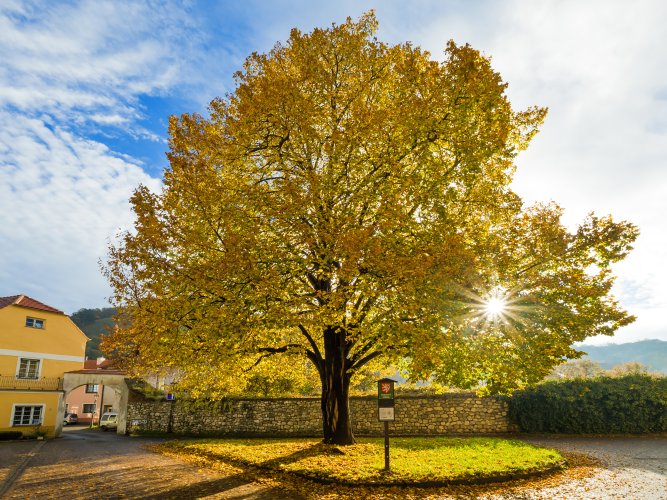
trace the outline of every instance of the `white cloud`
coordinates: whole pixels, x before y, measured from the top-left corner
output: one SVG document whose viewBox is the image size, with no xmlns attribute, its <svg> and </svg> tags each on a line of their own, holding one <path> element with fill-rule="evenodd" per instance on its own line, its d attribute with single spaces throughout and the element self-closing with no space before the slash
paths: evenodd
<svg viewBox="0 0 667 500">
<path fill-rule="evenodd" d="M 615 291 L 622 304 L 638 317 L 636 323 L 619 331 L 614 341 L 627 341 L 650 337 L 667 339 L 667 330 L 664 326 L 664 309 L 667 305 L 667 235 L 664 230 L 664 215 L 667 211 L 667 170 L 663 167 L 667 153 L 667 131 L 664 126 L 666 102 L 663 97 L 667 89 L 667 55 L 663 48 L 667 42 L 664 27 L 667 17 L 667 4 L 641 0 L 630 7 L 624 2 L 525 2 L 517 1 L 508 6 L 501 26 L 491 41 L 495 65 L 510 84 L 510 96 L 521 105 L 544 104 L 550 106 L 550 116 L 529 150 L 519 158 L 520 167 L 515 184 L 516 189 L 529 200 L 554 199 L 566 208 L 565 222 L 572 225 L 590 211 L 632 221 L 640 227 L 641 234 L 631 255 L 616 267 L 619 278 Z"/>
<path fill-rule="evenodd" d="M 591 211 L 634 222 L 642 232 L 631 255 L 616 267 L 619 278 L 614 290 L 621 303 L 638 318 L 636 323 L 624 328 L 614 337 L 614 341 L 629 341 L 649 337 L 667 339 L 667 329 L 664 325 L 664 311 L 667 306 L 667 237 L 664 220 L 667 209 L 667 118 L 667 30 L 667 4 L 659 1 L 642 0 L 629 4 L 623 1 L 595 0 L 583 2 L 572 0 L 515 0 L 508 2 L 451 3 L 450 8 L 432 9 L 426 8 L 406 21 L 404 9 L 385 3 L 378 11 L 381 28 L 395 41 L 410 39 L 432 52 L 434 58 L 441 59 L 445 41 L 450 38 L 460 44 L 468 42 L 492 58 L 493 65 L 509 84 L 508 94 L 516 109 L 538 104 L 551 108 L 546 122 L 529 149 L 517 158 L 519 167 L 514 186 L 527 202 L 555 200 L 566 209 L 564 222 L 572 228 Z M 414 30 L 405 30 L 412 23 Z"/>
<path fill-rule="evenodd" d="M 109 290 L 98 269 L 98 260 L 106 255 L 106 242 L 120 230 L 130 228 L 134 220 L 127 200 L 139 182 L 158 190 L 161 181 L 149 177 L 138 162 L 84 136 L 93 127 L 123 127 L 123 134 L 161 140 L 136 122 L 142 115 L 137 103 L 141 94 L 159 94 L 177 83 L 181 61 L 185 60 L 175 48 L 183 39 L 173 31 L 177 23 L 166 15 L 179 16 L 169 5 L 85 1 L 74 3 L 13 2 L 0 7 L 0 51 L 3 55 L 0 77 L 0 211 L 4 216 L 0 229 L 0 295 L 26 293 L 68 312 L 84 307 L 101 307 Z"/>
<path fill-rule="evenodd" d="M 0 52 L 3 56 L 0 78 L 0 105 L 27 113 L 38 112 L 51 114 L 61 120 L 132 124 L 139 114 L 136 104 L 138 95 L 164 92 L 179 82 L 184 58 L 181 52 L 189 47 L 185 30 L 178 28 L 180 8 L 169 3 L 144 4 L 135 2 L 109 2 L 83 1 L 79 2 L 32 3 L 24 2 L 21 9 L 0 9 Z"/>
<path fill-rule="evenodd" d="M 3 146 L 0 168 L 0 210 L 3 214 L 3 223 L 0 227 L 0 283 L 22 284 L 21 289 L 1 290 L 5 294 L 25 293 L 70 312 L 86 305 L 99 306 L 108 291 L 97 267 L 97 260 L 106 254 L 105 242 L 121 229 L 128 229 L 134 221 L 127 202 L 132 190 L 139 182 L 158 190 L 160 181 L 151 178 L 137 165 L 117 157 L 103 145 L 76 137 L 60 128 L 49 128 L 41 121 L 0 112 L 0 142 Z"/>
</svg>

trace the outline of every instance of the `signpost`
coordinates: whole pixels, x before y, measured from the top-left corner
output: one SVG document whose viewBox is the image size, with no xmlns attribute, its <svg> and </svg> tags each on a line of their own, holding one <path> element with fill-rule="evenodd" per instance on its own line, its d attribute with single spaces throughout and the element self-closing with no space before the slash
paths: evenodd
<svg viewBox="0 0 667 500">
<path fill-rule="evenodd" d="M 167 433 L 172 433 L 173 431 L 173 409 L 175 401 L 175 395 L 172 393 L 167 393 L 165 397 L 166 397 L 166 400 L 170 402 L 169 408 L 169 412 L 167 428 Z"/>
<path fill-rule="evenodd" d="M 395 420 L 394 387 L 395 381 L 388 378 L 384 378 L 378 381 L 378 420 L 384 422 L 384 432 L 385 472 L 390 471 L 389 458 L 389 422 Z"/>
</svg>

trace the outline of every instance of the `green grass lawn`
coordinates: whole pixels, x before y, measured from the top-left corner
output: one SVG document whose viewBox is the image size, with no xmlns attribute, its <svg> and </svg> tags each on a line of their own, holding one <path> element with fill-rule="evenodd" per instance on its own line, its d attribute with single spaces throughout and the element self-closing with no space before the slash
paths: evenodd
<svg viewBox="0 0 667 500">
<path fill-rule="evenodd" d="M 556 450 L 541 448 L 519 441 L 495 438 L 392 438 L 390 442 L 391 473 L 384 473 L 384 444 L 382 438 L 362 438 L 354 445 L 341 447 L 326 445 L 315 439 L 211 439 L 168 442 L 157 446 L 158 451 L 184 456 L 197 457 L 210 461 L 245 465 L 289 473 L 321 481 L 348 484 L 402 484 L 472 482 L 494 478 L 505 479 L 513 475 L 520 475 L 557 466 L 565 461 Z"/>
</svg>

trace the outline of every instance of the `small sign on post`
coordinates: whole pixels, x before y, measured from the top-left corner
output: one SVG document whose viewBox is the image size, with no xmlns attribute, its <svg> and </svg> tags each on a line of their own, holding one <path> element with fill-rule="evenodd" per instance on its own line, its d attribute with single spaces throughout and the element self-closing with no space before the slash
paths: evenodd
<svg viewBox="0 0 667 500">
<path fill-rule="evenodd" d="M 378 381 L 378 421 L 395 421 L 395 414 L 394 410 L 395 406 L 394 401 L 394 385 L 395 381 L 391 379 L 385 378 Z"/>
<path fill-rule="evenodd" d="M 389 456 L 389 422 L 395 420 L 394 387 L 395 381 L 388 378 L 384 378 L 378 381 L 378 420 L 384 422 L 384 432 L 385 472 L 390 471 Z"/>
</svg>

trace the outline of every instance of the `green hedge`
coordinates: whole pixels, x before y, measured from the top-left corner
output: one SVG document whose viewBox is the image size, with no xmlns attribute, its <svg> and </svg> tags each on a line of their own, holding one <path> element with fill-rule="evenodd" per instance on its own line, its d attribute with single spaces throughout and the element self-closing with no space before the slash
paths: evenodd
<svg viewBox="0 0 667 500">
<path fill-rule="evenodd" d="M 565 433 L 570 434 L 643 433 L 667 432 L 667 377 L 656 378 L 646 375 L 631 375 L 617 378 L 602 377 L 593 379 L 580 379 L 558 382 L 546 382 L 531 389 L 515 393 L 509 400 L 510 415 L 525 432 Z"/>
</svg>

